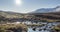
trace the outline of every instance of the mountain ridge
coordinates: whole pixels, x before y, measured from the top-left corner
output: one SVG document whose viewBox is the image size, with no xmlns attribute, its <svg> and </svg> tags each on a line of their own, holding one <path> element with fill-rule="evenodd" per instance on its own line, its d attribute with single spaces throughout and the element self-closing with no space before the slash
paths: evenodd
<svg viewBox="0 0 60 32">
<path fill-rule="evenodd" d="M 56 6 L 58 7 L 50 8 L 44 8 L 38 9 L 34 11 L 30 12 L 31 13 L 44 13 L 55 12 L 60 12 L 60 6 Z"/>
</svg>

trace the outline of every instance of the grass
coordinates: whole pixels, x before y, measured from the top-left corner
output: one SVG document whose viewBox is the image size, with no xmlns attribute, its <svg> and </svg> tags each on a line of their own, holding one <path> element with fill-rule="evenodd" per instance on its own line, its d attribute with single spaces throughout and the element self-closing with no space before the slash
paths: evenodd
<svg viewBox="0 0 60 32">
<path fill-rule="evenodd" d="M 33 26 L 41 26 L 43 24 L 30 24 Z"/>
<path fill-rule="evenodd" d="M 59 30 L 60 32 L 60 25 L 58 25 L 54 27 L 55 30 Z"/>
<path fill-rule="evenodd" d="M 25 31 L 27 31 L 27 26 L 23 24 L 16 24 L 18 25 L 12 24 L 0 24 L 0 32 L 4 31 L 2 32 L 7 31 L 8 31 L 8 29 L 12 28 L 13 30 L 13 28 L 17 29 L 20 28 Z"/>
</svg>

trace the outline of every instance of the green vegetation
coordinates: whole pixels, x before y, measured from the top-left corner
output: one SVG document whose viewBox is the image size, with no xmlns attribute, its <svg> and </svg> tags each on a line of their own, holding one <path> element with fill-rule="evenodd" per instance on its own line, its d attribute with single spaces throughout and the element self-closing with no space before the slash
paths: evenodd
<svg viewBox="0 0 60 32">
<path fill-rule="evenodd" d="M 26 25 L 29 26 L 43 26 L 45 24 L 29 24 L 31 25 Z"/>
<path fill-rule="evenodd" d="M 60 22 L 60 20 L 47 20 L 47 22 Z"/>
<path fill-rule="evenodd" d="M 42 22 L 60 22 L 60 20 L 39 20 Z"/>
<path fill-rule="evenodd" d="M 60 32 L 60 25 L 58 25 L 54 27 L 55 30 L 59 30 Z"/>
<path fill-rule="evenodd" d="M 54 15 L 56 14 L 53 15 L 53 16 L 48 13 L 47 14 L 49 15 L 43 14 L 45 15 L 41 14 L 43 15 L 38 14 L 40 15 L 35 14 L 37 15 L 33 14 L 29 15 L 31 14 L 24 14 L 11 12 L 5 12 L 1 11 L 0 14 L 0 21 L 7 22 L 13 22 L 13 20 L 11 19 L 17 20 L 22 18 L 26 20 L 26 19 L 29 20 L 35 20 L 45 22 L 60 22 L 60 20 L 58 16 L 56 16 L 57 19 L 56 20 Z M 57 15 L 58 15 L 58 14 L 57 13 Z"/>
<path fill-rule="evenodd" d="M 11 31 L 15 32 L 15 30 L 18 32 L 19 29 L 20 32 L 24 31 L 27 32 L 27 26 L 22 24 L 0 24 L 0 32 L 8 32 L 6 31 L 13 32 Z"/>
</svg>

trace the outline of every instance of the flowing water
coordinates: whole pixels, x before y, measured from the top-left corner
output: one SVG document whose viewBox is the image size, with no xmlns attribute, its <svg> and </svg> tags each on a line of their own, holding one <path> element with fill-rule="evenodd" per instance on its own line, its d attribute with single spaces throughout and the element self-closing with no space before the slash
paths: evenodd
<svg viewBox="0 0 60 32">
<path fill-rule="evenodd" d="M 28 28 L 28 32 L 51 32 L 52 31 L 52 27 L 55 26 L 60 23 L 60 22 L 55 22 L 51 23 L 45 23 L 48 24 L 41 27 L 36 27 L 36 30 L 32 30 L 34 29 L 31 27 Z"/>
</svg>

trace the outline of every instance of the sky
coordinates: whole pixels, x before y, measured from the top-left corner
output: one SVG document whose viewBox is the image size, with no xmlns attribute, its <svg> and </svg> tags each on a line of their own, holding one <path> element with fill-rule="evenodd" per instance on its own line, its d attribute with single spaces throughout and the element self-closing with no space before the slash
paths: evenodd
<svg viewBox="0 0 60 32">
<path fill-rule="evenodd" d="M 52 8 L 60 5 L 60 0 L 22 0 L 20 1 L 21 3 L 16 4 L 16 0 L 0 0 L 0 10 L 7 11 L 9 11 L 21 13 L 26 13 L 37 10 L 37 9 L 44 8 Z M 19 5 L 18 6 L 18 4 L 19 4 Z"/>
</svg>

